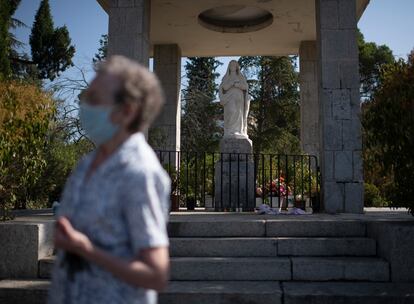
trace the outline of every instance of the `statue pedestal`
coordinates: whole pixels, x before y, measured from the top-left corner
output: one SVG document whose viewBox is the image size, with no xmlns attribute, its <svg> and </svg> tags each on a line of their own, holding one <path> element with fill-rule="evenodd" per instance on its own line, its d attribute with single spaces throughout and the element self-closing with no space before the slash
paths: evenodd
<svg viewBox="0 0 414 304">
<path fill-rule="evenodd" d="M 221 158 L 215 163 L 215 201 L 216 209 L 220 210 L 237 211 L 253 211 L 255 204 L 255 188 L 254 167 L 252 141 L 246 138 L 223 138 L 220 143 Z"/>
</svg>

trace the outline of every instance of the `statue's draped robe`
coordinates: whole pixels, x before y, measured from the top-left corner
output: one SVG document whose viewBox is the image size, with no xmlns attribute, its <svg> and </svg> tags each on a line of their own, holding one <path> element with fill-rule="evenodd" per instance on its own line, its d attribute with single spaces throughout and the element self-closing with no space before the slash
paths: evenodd
<svg viewBox="0 0 414 304">
<path fill-rule="evenodd" d="M 224 137 L 243 137 L 247 138 L 247 117 L 249 109 L 248 91 L 248 85 L 246 79 L 241 75 L 230 75 L 226 73 L 219 88 L 220 103 L 224 106 Z M 236 80 L 240 87 L 233 87 Z"/>
</svg>

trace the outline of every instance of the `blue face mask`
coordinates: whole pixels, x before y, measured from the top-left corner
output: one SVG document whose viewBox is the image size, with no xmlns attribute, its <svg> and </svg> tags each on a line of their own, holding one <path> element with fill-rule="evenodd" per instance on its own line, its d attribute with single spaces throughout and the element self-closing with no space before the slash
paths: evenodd
<svg viewBox="0 0 414 304">
<path fill-rule="evenodd" d="M 81 126 L 85 131 L 88 138 L 97 146 L 102 144 L 112 138 L 114 134 L 118 131 L 118 127 L 111 122 L 110 117 L 111 112 L 113 108 L 112 107 L 96 106 L 92 106 L 85 103 L 81 103 L 79 113 Z"/>
</svg>

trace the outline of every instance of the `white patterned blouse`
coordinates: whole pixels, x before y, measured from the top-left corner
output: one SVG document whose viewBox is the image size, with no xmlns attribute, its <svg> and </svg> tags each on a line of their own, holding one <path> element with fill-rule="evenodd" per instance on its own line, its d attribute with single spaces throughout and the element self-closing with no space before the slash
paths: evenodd
<svg viewBox="0 0 414 304">
<path fill-rule="evenodd" d="M 147 143 L 142 133 L 134 133 L 85 182 L 85 176 L 96 152 L 91 152 L 81 161 L 69 178 L 65 187 L 58 213 L 69 218 L 74 228 L 86 234 L 95 245 L 116 256 L 131 260 L 137 255 L 141 249 L 153 247 L 165 246 L 169 244 L 166 227 L 169 207 L 170 179 L 160 164 L 154 152 Z M 154 304 L 158 301 L 156 291 L 133 287 L 125 283 L 94 263 L 90 263 L 59 250 L 52 275 L 52 282 L 47 303 L 53 304 L 68 303 L 84 304 L 127 303 Z"/>
</svg>

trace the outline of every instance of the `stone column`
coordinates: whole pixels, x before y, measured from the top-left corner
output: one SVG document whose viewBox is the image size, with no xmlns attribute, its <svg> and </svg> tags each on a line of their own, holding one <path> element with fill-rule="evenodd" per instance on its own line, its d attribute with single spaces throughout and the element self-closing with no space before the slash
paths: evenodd
<svg viewBox="0 0 414 304">
<path fill-rule="evenodd" d="M 301 41 L 299 52 L 300 68 L 300 77 L 299 75 L 300 88 L 301 136 L 301 142 L 302 150 L 308 154 L 319 156 L 319 99 L 318 92 L 317 69 L 318 65 L 317 60 L 317 56 L 316 41 Z"/>
<path fill-rule="evenodd" d="M 149 66 L 149 49 L 150 45 L 149 41 L 150 23 L 150 0 L 108 0 L 109 29 L 108 32 L 108 55 L 120 54 L 136 60 L 145 66 Z"/>
<path fill-rule="evenodd" d="M 181 107 L 180 98 L 181 76 L 181 51 L 179 46 L 175 44 L 167 44 L 163 45 L 154 45 L 154 71 L 159 78 L 165 95 L 165 105 L 151 128 L 149 135 L 150 141 L 155 149 L 171 151 L 180 151 L 180 145 Z M 170 161 L 175 164 L 177 158 L 175 154 L 170 156 L 165 155 L 164 163 Z"/>
<path fill-rule="evenodd" d="M 108 30 L 108 56 L 117 54 L 126 56 L 139 62 L 143 65 L 147 67 L 149 66 L 149 59 L 150 43 L 149 39 L 150 25 L 150 0 L 108 0 L 109 29 Z M 148 130 L 144 130 L 145 137 L 148 138 Z"/>
<path fill-rule="evenodd" d="M 357 25 L 356 10 L 356 0 L 316 0 L 317 51 L 318 57 L 320 144 L 321 182 L 321 193 L 325 211 L 331 213 L 345 212 L 350 213 L 363 213 L 363 194 L 362 153 L 360 111 L 358 52 L 356 36 Z"/>
</svg>

